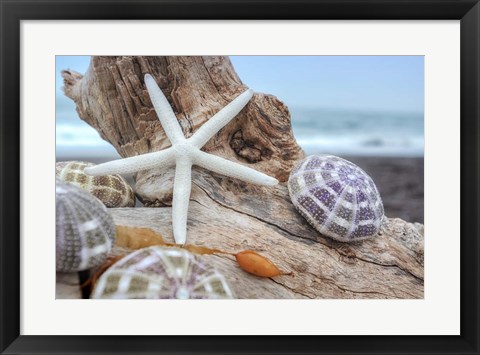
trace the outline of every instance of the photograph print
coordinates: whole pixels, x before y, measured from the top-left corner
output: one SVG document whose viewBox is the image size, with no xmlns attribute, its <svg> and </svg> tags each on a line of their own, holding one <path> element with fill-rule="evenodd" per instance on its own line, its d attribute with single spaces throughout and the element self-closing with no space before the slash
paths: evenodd
<svg viewBox="0 0 480 355">
<path fill-rule="evenodd" d="M 424 299 L 424 56 L 56 56 L 56 299 Z"/>
</svg>

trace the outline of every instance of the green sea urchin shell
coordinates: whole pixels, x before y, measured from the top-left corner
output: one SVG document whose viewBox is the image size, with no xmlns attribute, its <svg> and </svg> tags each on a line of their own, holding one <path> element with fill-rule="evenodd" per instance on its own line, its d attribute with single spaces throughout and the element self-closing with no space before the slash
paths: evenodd
<svg viewBox="0 0 480 355">
<path fill-rule="evenodd" d="M 128 299 L 211 299 L 234 298 L 232 291 L 223 276 L 214 269 L 202 263 L 199 258 L 183 249 L 153 246 L 136 251 L 121 259 L 108 269 L 99 279 L 90 298 Z"/>
<path fill-rule="evenodd" d="M 135 207 L 135 196 L 133 190 L 125 179 L 118 174 L 98 176 L 87 175 L 84 171 L 85 167 L 95 166 L 95 164 L 86 162 L 76 161 L 56 162 L 56 177 L 63 181 L 71 183 L 89 192 L 103 202 L 108 208 L 121 207 Z"/>
<path fill-rule="evenodd" d="M 105 206 L 96 198 L 80 188 L 56 179 L 56 271 L 71 272 L 89 269 L 104 262 L 110 250 L 115 238 L 115 225 Z"/>
</svg>

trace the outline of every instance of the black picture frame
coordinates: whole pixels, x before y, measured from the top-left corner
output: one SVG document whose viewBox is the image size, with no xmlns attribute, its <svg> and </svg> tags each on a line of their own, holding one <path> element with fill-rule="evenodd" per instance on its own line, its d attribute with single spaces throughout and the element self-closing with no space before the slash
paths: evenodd
<svg viewBox="0 0 480 355">
<path fill-rule="evenodd" d="M 1 88 L 0 151 L 1 161 L 0 184 L 1 207 L 0 222 L 0 268 L 0 315 L 1 319 L 0 348 L 2 354 L 147 354 L 225 353 L 238 354 L 271 353 L 326 353 L 365 353 L 369 354 L 392 353 L 478 354 L 480 350 L 479 303 L 479 256 L 479 164 L 480 64 L 480 6 L 477 0 L 299 0 L 256 1 L 244 0 L 170 0 L 112 1 L 0 0 L 1 22 Z M 211 20 L 266 19 L 307 19 L 426 20 L 454 19 L 461 21 L 461 336 L 452 336 L 226 336 L 207 337 L 196 336 L 20 336 L 20 175 L 20 21 L 25 20 L 79 20 L 83 19 L 96 20 L 129 19 L 207 19 Z"/>
</svg>

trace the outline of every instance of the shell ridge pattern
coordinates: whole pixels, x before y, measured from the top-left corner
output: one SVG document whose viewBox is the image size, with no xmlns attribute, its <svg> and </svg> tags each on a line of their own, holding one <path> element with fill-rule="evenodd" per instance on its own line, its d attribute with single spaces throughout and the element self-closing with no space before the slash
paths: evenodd
<svg viewBox="0 0 480 355">
<path fill-rule="evenodd" d="M 84 228 L 85 223 L 81 224 L 80 221 L 78 221 L 79 225 L 79 231 L 84 235 L 90 230 L 94 228 L 87 228 L 89 229 Z M 95 228 L 99 228 L 103 231 L 101 232 L 106 232 L 106 231 L 103 227 L 102 223 L 98 223 L 97 219 L 96 218 L 92 220 L 88 221 L 90 222 L 85 222 L 87 223 L 95 221 L 97 221 Z M 90 211 L 83 206 L 84 205 L 78 204 L 75 207 L 75 208 L 80 209 L 86 214 L 90 213 L 88 212 Z M 79 196 L 79 198 L 83 198 L 81 197 Z"/>
<path fill-rule="evenodd" d="M 374 219 L 376 220 L 377 219 L 377 215 L 376 210 L 377 212 L 376 203 L 371 200 L 370 190 L 368 187 L 366 195 L 365 196 L 368 201 L 372 206 L 372 211 L 374 215 Z"/>
<path fill-rule="evenodd" d="M 133 195 L 134 206 L 131 207 L 135 207 L 135 196 L 133 192 L 133 189 L 130 190 L 129 191 L 127 187 L 127 193 L 124 194 L 120 197 L 122 197 L 122 201 L 121 205 L 124 206 L 125 206 L 129 205 L 130 201 L 132 198 L 132 193 Z M 117 174 L 119 178 L 120 177 L 121 179 L 121 176 Z"/>
<path fill-rule="evenodd" d="M 92 298 L 99 298 L 101 297 L 96 295 L 96 294 L 98 290 L 105 290 L 107 284 L 108 278 L 103 276 L 109 275 L 108 274 L 110 270 L 107 269 L 107 270 L 97 282 L 95 287 L 91 295 Z"/>
<path fill-rule="evenodd" d="M 177 298 L 181 299 L 192 298 L 233 298 L 233 294 L 223 276 L 214 269 L 201 263 L 199 258 L 184 250 L 175 248 L 164 248 L 156 246 L 141 249 L 126 256 L 110 267 L 99 279 L 92 293 L 92 298 L 109 298 L 114 299 L 137 298 Z"/>
<path fill-rule="evenodd" d="M 215 270 L 211 270 L 211 271 L 210 275 L 204 278 L 198 282 L 194 289 L 195 293 L 199 296 L 203 296 L 200 286 L 204 286 L 207 293 L 213 292 L 213 290 L 211 286 L 211 281 L 216 279 L 219 280 L 222 286 L 227 292 L 231 298 L 233 298 L 233 294 L 231 293 L 228 285 L 222 275 L 220 274 Z"/>
<path fill-rule="evenodd" d="M 140 269 L 136 269 L 132 270 L 124 269 L 121 273 L 117 270 L 110 271 L 108 277 L 117 277 L 122 280 L 125 287 L 118 287 L 117 292 L 128 292 L 128 284 L 134 277 L 136 278 L 143 279 L 148 282 L 153 282 L 162 285 L 164 284 L 165 278 L 158 275 L 142 273 Z"/>
<path fill-rule="evenodd" d="M 167 274 L 168 278 L 175 280 L 177 278 L 175 278 L 177 274 L 177 270 L 176 266 L 172 263 L 170 259 L 166 257 L 167 256 L 159 251 L 159 250 L 155 249 L 153 250 L 156 255 L 166 266 L 165 270 Z M 174 254 L 174 256 L 177 256 L 176 251 L 177 250 L 173 250 Z"/>
<path fill-rule="evenodd" d="M 306 158 L 293 168 L 288 182 L 288 189 L 293 203 L 301 215 L 305 217 L 310 224 L 322 234 L 340 241 L 355 241 L 369 238 L 377 234 L 383 218 L 383 205 L 378 190 L 373 181 L 363 170 L 352 163 L 341 158 L 329 155 L 314 155 Z"/>
<path fill-rule="evenodd" d="M 306 191 L 311 187 L 307 185 L 305 181 L 305 185 L 300 191 L 299 189 L 298 194 L 301 194 L 306 192 Z M 337 181 L 336 179 L 338 178 L 331 176 L 327 181 L 325 178 L 325 184 L 329 184 L 328 183 Z M 304 180 L 302 175 L 297 175 L 293 177 L 303 178 L 302 179 Z M 327 187 L 328 187 L 328 185 L 324 185 Z"/>
<path fill-rule="evenodd" d="M 98 199 L 79 187 L 56 179 L 56 270 L 62 272 L 74 272 L 89 269 L 102 263 L 106 258 L 115 237 L 115 229 L 113 220 L 102 203 Z"/>
<path fill-rule="evenodd" d="M 349 228 L 348 233 L 349 236 L 352 236 L 356 226 L 354 222 L 355 222 L 357 217 L 358 203 L 357 204 L 358 198 L 356 189 L 353 189 L 353 194 L 352 192 L 353 198 L 354 209 L 353 207 L 352 210 L 352 218 L 351 220 L 352 222 Z"/>
<path fill-rule="evenodd" d="M 79 220 L 76 214 L 72 213 L 76 209 L 72 206 L 72 202 L 71 202 L 67 199 L 64 199 L 63 201 L 62 199 L 62 203 L 69 216 L 71 215 L 74 217 L 69 217 L 73 219 L 75 224 L 78 225 L 79 221 Z M 64 233 L 62 229 L 62 231 L 60 237 L 62 241 L 62 243 L 67 251 L 67 256 L 69 256 L 69 252 L 68 254 L 69 249 L 63 241 L 66 239 L 66 234 L 68 233 Z M 80 260 L 75 260 L 73 263 L 73 267 L 78 268 L 80 264 Z M 80 243 L 83 244 L 83 239 L 81 235 L 80 236 Z"/>
<path fill-rule="evenodd" d="M 371 199 L 371 194 L 367 195 L 367 199 L 370 200 L 368 201 L 376 207 L 372 209 L 374 214 L 375 220 L 378 220 L 378 229 L 381 225 L 383 220 L 383 212 L 380 213 L 379 206 L 382 206 L 381 209 L 382 211 L 383 209 L 382 202 L 381 198 L 377 191 L 378 196 L 376 202 L 375 200 L 375 204 Z"/>
<path fill-rule="evenodd" d="M 135 265 L 135 270 L 141 271 L 142 270 L 148 269 L 155 261 L 155 256 L 151 255 L 152 256 L 148 256 L 145 258 L 140 262 Z"/>
<path fill-rule="evenodd" d="M 314 173 L 318 170 L 314 168 L 311 168 L 303 170 L 302 171 L 302 167 L 308 165 L 309 161 L 305 158 L 305 162 L 301 164 L 301 165 L 298 170 L 293 173 L 292 172 L 291 178 L 301 178 L 305 181 L 305 185 L 302 189 L 297 192 L 299 195 L 302 194 L 310 188 L 310 187 L 305 180 L 304 175 L 308 173 Z M 322 178 L 324 182 L 327 187 L 330 182 L 333 182 L 338 181 L 339 177 L 338 175 L 330 175 L 327 180 L 326 178 L 322 176 Z M 334 169 L 330 169 L 327 171 L 334 171 Z M 345 188 L 345 186 L 341 189 Z"/>
<path fill-rule="evenodd" d="M 334 208 L 331 214 L 330 214 L 322 227 L 320 231 L 320 233 L 324 234 L 324 233 L 327 229 L 331 221 L 337 217 L 337 213 L 342 204 L 338 203 L 334 206 Z M 348 189 L 345 185 L 341 190 L 339 197 L 339 199 L 343 199 L 345 196 L 348 190 Z"/>
<path fill-rule="evenodd" d="M 73 213 L 76 209 L 78 206 L 84 212 L 85 212 L 82 208 L 80 204 L 75 204 L 75 207 L 73 201 L 66 199 L 63 203 L 68 206 L 69 211 L 71 215 L 74 220 L 74 223 L 78 226 L 83 223 L 79 220 L 79 219 L 76 213 Z M 79 270 L 85 269 L 87 267 L 89 260 L 87 259 L 83 259 L 84 254 L 82 249 L 81 252 L 81 259 L 80 257 L 81 262 L 77 266 Z M 85 237 L 85 233 L 79 230 L 79 232 L 80 244 L 83 245 L 83 249 L 87 246 L 87 242 Z M 67 254 L 68 252 L 68 247 L 67 249 Z"/>
<path fill-rule="evenodd" d="M 374 188 L 368 185 L 368 194 L 366 194 L 366 198 L 374 208 L 372 208 L 372 211 L 374 215 L 374 219 L 379 221 L 378 222 L 378 226 L 380 226 L 383 219 L 382 213 L 377 213 L 379 212 L 379 208 L 382 204 L 381 196 L 379 195 L 378 191 L 374 185 Z M 377 198 L 374 202 L 372 199 L 372 193 L 377 195 Z M 383 210 L 383 207 L 380 209 Z"/>
<path fill-rule="evenodd" d="M 304 193 L 313 187 L 317 187 L 322 186 L 318 183 L 316 183 L 309 185 L 308 184 L 303 177 L 304 176 L 298 176 L 304 180 L 305 185 L 302 190 L 299 190 L 298 194 L 300 195 Z M 328 180 L 323 179 L 323 176 L 322 178 L 324 183 L 323 187 L 329 192 L 331 193 L 333 191 L 328 185 L 328 183 L 338 181 L 338 177 L 331 176 Z M 315 195 L 311 198 L 313 199 L 318 203 L 322 205 L 325 209 L 329 209 L 328 208 L 320 198 Z M 346 189 L 346 185 L 341 188 L 341 193 L 343 194 Z"/>
<path fill-rule="evenodd" d="M 84 269 L 88 267 L 89 259 L 98 257 L 100 253 L 101 254 L 106 253 L 110 250 L 111 246 L 111 242 L 108 237 L 105 241 L 105 245 L 104 251 L 99 251 L 95 246 L 92 250 L 89 245 L 89 230 L 84 230 L 81 228 L 79 228 L 79 234 L 81 242 L 83 246 L 81 250 L 81 256 L 82 262 L 79 267 L 80 269 Z M 81 204 L 77 204 L 76 208 L 80 209 L 88 216 L 89 211 Z M 107 233 L 102 223 L 97 223 L 96 229 L 98 227 L 105 236 Z M 74 214 L 78 226 L 82 225 L 77 216 Z M 66 202 L 70 204 L 70 200 Z"/>
<path fill-rule="evenodd" d="M 104 203 L 108 207 L 134 207 L 135 203 L 135 195 L 132 188 L 124 178 L 117 174 L 106 175 L 98 176 L 88 175 L 83 171 L 87 167 L 92 167 L 96 164 L 80 161 L 67 161 L 65 162 L 57 162 L 55 167 L 56 177 L 63 181 L 73 184 L 87 191 Z"/>
<path fill-rule="evenodd" d="M 108 226 L 103 223 L 99 222 L 98 224 L 97 222 L 97 228 L 98 228 L 106 235 L 110 232 L 105 228 Z M 89 210 L 82 205 L 77 206 L 80 208 L 87 214 L 89 213 Z M 101 207 L 106 213 L 107 211 L 105 207 L 101 201 L 97 199 L 101 204 Z M 112 244 L 112 241 L 109 239 L 107 239 L 106 242 L 107 243 L 110 248 Z M 80 198 L 82 198 L 81 195 Z M 83 199 L 86 200 L 86 199 L 87 198 Z M 83 231 L 86 232 L 88 231 Z"/>
</svg>

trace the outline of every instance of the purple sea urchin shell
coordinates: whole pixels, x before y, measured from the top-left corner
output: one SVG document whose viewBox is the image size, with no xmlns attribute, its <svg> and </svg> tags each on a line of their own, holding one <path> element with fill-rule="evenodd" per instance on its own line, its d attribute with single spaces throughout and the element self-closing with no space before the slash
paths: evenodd
<svg viewBox="0 0 480 355">
<path fill-rule="evenodd" d="M 214 269 L 202 263 L 199 258 L 183 249 L 153 246 L 135 251 L 115 263 L 100 277 L 92 293 L 91 298 L 124 299 L 208 299 L 233 298 L 233 294 L 223 276 Z"/>
<path fill-rule="evenodd" d="M 383 204 L 379 193 L 373 181 L 364 171 L 354 164 L 344 159 L 330 155 L 312 155 L 299 162 L 293 169 L 290 175 L 288 183 L 289 193 L 293 204 L 312 226 L 322 234 L 343 242 L 351 242 L 365 239 L 375 236 L 379 231 L 384 215 Z"/>
<path fill-rule="evenodd" d="M 115 225 L 105 206 L 97 199 L 84 190 L 71 184 L 56 179 L 56 271 L 69 272 L 85 270 L 98 265 L 105 261 L 115 239 Z"/>
</svg>

